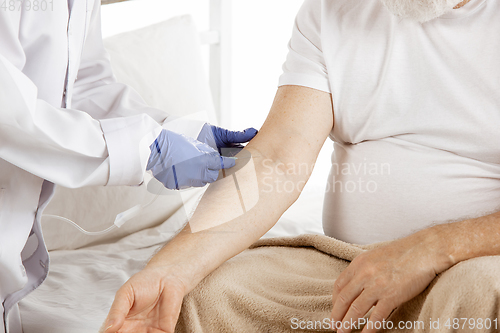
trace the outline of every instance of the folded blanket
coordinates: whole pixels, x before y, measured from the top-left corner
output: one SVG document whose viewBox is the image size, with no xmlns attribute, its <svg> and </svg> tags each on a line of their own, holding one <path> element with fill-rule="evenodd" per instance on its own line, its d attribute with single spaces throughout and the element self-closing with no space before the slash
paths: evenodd
<svg viewBox="0 0 500 333">
<path fill-rule="evenodd" d="M 246 251 L 228 261 L 206 278 L 185 298 L 176 332 L 315 332 L 331 331 L 330 315 L 332 308 L 332 291 L 335 280 L 354 258 L 364 251 L 383 245 L 382 243 L 363 246 L 348 244 L 329 237 L 317 235 L 304 235 L 299 237 L 266 239 L 259 241 Z M 438 276 L 423 293 L 394 310 L 382 332 L 496 332 L 500 331 L 498 320 L 500 285 L 500 256 L 478 258 L 460 263 Z M 468 318 L 466 326 L 461 318 Z M 491 328 L 485 329 L 489 319 Z M 459 330 L 455 324 L 459 320 Z"/>
</svg>

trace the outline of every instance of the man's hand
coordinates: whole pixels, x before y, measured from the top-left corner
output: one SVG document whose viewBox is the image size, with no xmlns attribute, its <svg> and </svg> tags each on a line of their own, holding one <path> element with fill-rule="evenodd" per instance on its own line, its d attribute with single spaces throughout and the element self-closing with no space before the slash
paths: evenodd
<svg viewBox="0 0 500 333">
<path fill-rule="evenodd" d="M 107 318 L 100 331 L 104 333 L 153 333 L 174 332 L 177 321 L 180 311 L 183 299 L 186 293 L 186 289 L 185 285 L 181 279 L 172 275 L 165 274 L 165 269 L 147 268 L 132 277 L 118 291 Z"/>
<path fill-rule="evenodd" d="M 442 254 L 442 241 L 432 229 L 428 229 L 378 248 L 368 251 L 357 257 L 341 274 L 334 285 L 332 318 L 336 323 L 336 327 L 340 327 L 338 321 L 342 321 L 342 329 L 337 332 L 349 333 L 353 330 L 348 324 L 364 317 L 373 306 L 375 306 L 369 320 L 372 324 L 368 323 L 361 333 L 371 333 L 376 331 L 375 326 L 380 328 L 382 321 L 388 318 L 392 311 L 397 307 L 421 293 L 439 273 L 445 270 L 453 265 L 452 259 Z M 378 321 L 379 325 L 373 325 Z"/>
</svg>

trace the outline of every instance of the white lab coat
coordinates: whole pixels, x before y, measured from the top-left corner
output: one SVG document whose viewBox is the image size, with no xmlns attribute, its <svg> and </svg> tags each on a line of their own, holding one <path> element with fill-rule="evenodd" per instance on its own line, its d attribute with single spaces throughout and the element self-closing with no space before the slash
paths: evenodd
<svg viewBox="0 0 500 333">
<path fill-rule="evenodd" d="M 149 147 L 161 130 L 160 124 L 167 118 L 164 112 L 147 106 L 136 92 L 124 85 L 116 82 L 112 74 L 110 64 L 102 43 L 100 27 L 100 0 L 74 0 L 69 6 L 67 1 L 53 0 L 53 7 L 45 10 L 10 9 L 0 10 L 0 307 L 6 312 L 0 323 L 0 332 L 22 333 L 17 303 L 42 283 L 48 273 L 49 257 L 41 235 L 40 216 L 51 197 L 55 183 L 72 188 L 94 185 L 137 185 L 142 182 L 149 153 Z M 38 238 L 38 248 L 30 258 L 21 258 L 21 253 L 29 236 Z"/>
</svg>

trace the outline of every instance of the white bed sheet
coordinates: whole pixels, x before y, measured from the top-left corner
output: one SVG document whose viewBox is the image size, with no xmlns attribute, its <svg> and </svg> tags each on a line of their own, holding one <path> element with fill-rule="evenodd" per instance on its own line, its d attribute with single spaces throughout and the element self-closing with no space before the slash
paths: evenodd
<svg viewBox="0 0 500 333">
<path fill-rule="evenodd" d="M 146 261 L 166 242 L 174 235 L 173 230 L 180 228 L 185 220 L 186 211 L 179 211 L 163 224 L 157 227 L 140 231 L 122 239 L 116 243 L 100 245 L 76 250 L 62 251 L 52 251 L 49 276 L 43 285 L 20 303 L 24 333 L 96 333 L 104 320 L 117 290 L 131 276 L 142 269 Z M 265 237 L 290 236 L 305 233 L 322 234 L 320 221 L 323 192 L 310 192 L 300 198 Z M 187 205 L 188 209 L 192 209 L 200 196 L 195 196 Z"/>
</svg>

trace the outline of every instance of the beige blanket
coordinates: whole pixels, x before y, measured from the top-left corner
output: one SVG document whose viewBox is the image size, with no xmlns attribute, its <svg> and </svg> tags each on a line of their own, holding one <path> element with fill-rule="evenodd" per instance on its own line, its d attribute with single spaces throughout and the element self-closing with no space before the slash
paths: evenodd
<svg viewBox="0 0 500 333">
<path fill-rule="evenodd" d="M 330 314 L 332 307 L 331 295 L 334 281 L 353 259 L 362 252 L 381 245 L 359 246 L 345 243 L 325 236 L 304 235 L 299 237 L 266 239 L 258 242 L 250 249 L 230 260 L 201 282 L 199 286 L 186 296 L 176 332 L 322 332 L 330 331 Z M 460 263 L 439 275 L 423 293 L 401 306 L 392 313 L 383 332 L 499 332 L 500 256 L 478 258 Z"/>
</svg>

